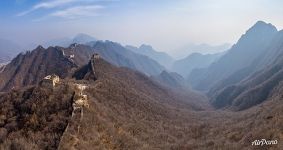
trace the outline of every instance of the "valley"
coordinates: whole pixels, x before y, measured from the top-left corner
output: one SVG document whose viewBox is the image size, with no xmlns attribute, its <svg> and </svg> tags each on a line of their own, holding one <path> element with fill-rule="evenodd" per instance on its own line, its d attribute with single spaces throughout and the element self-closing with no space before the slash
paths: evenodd
<svg viewBox="0 0 283 150">
<path fill-rule="evenodd" d="M 273 150 L 282 148 L 283 132 L 283 100 L 283 89 L 282 66 L 283 61 L 282 32 L 277 30 L 274 25 L 259 21 L 240 37 L 238 42 L 225 52 L 205 55 L 194 53 L 181 60 L 175 60 L 165 53 L 158 53 L 151 46 L 145 45 L 138 47 L 126 46 L 110 41 L 100 41 L 85 35 L 81 35 L 82 39 L 77 38 L 78 43 L 72 43 L 67 46 L 50 46 L 46 48 L 39 46 L 31 51 L 19 53 L 14 59 L 1 66 L 0 79 L 0 149 L 60 149 L 64 150 L 73 149 L 161 149 L 165 150 L 194 149 L 256 149 L 260 148 Z M 278 144 L 257 146 L 251 145 L 254 141 L 263 139 L 270 140 L 276 140 Z"/>
</svg>

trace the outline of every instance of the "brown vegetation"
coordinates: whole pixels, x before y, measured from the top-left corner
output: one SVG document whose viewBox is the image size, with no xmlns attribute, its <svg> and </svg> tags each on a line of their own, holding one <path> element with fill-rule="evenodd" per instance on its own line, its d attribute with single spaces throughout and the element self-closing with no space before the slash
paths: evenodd
<svg viewBox="0 0 283 150">
<path fill-rule="evenodd" d="M 67 149 L 71 147 L 77 149 L 256 149 L 260 148 L 251 145 L 251 142 L 257 139 L 272 139 L 282 141 L 283 128 L 280 126 L 283 122 L 282 115 L 282 107 L 283 103 L 277 98 L 252 109 L 240 112 L 218 111 L 195 111 L 193 106 L 188 101 L 185 103 L 176 97 L 172 96 L 174 94 L 161 87 L 143 75 L 123 68 L 116 68 L 103 61 L 99 61 L 96 65 L 97 71 L 97 81 L 88 81 L 84 80 L 79 82 L 91 83 L 86 91 L 89 98 L 90 107 L 85 110 L 83 119 L 81 120 L 80 131 L 78 132 L 71 129 L 66 131 L 60 144 L 60 149 Z M 282 142 L 277 145 L 259 147 L 265 149 L 277 149 L 282 146 Z M 77 122 L 73 118 L 71 122 Z M 268 108 L 272 108 L 271 112 Z"/>
<path fill-rule="evenodd" d="M 72 111 L 72 101 L 73 91 L 66 85 L 62 85 L 58 86 L 53 89 L 51 84 L 50 86 L 45 85 L 34 87 L 27 88 L 23 90 L 17 91 L 12 91 L 8 93 L 0 95 L 0 103 L 1 101 L 0 110 L 1 121 L 0 128 L 0 136 L 1 140 L 0 149 L 56 149 L 59 143 L 60 138 L 63 133 L 68 122 Z"/>
<path fill-rule="evenodd" d="M 79 76 L 81 80 L 69 79 L 62 79 L 59 84 L 53 88 L 51 84 L 46 84 L 42 83 L 35 87 L 31 87 L 20 90 L 16 90 L 0 95 L 0 149 L 112 149 L 177 149 L 255 149 L 259 148 L 251 145 L 251 142 L 258 139 L 271 139 L 280 141 L 278 145 L 267 146 L 259 147 L 266 149 L 277 149 L 282 146 L 283 135 L 282 100 L 283 95 L 279 92 L 283 90 L 282 82 L 271 92 L 270 101 L 265 102 L 258 106 L 244 111 L 238 112 L 208 110 L 206 105 L 202 105 L 202 103 L 195 103 L 198 99 L 200 102 L 203 98 L 195 93 L 187 95 L 174 92 L 160 85 L 141 73 L 124 68 L 119 68 L 111 65 L 102 59 L 95 62 L 95 66 L 88 65 L 83 67 L 76 72 Z M 76 98 L 75 84 L 83 84 L 89 87 L 83 91 L 87 96 L 89 107 L 83 108 L 83 117 L 74 112 L 72 107 L 74 99 Z M 88 71 L 94 71 L 90 68 L 95 68 L 95 75 Z M 91 79 L 87 75 L 92 74 Z"/>
</svg>

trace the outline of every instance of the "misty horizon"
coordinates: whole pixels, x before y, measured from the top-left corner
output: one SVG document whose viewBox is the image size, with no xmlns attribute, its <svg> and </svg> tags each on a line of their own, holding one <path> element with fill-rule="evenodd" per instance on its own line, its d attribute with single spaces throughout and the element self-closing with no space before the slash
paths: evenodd
<svg viewBox="0 0 283 150">
<path fill-rule="evenodd" d="M 231 1 L 227 2 L 223 0 L 219 1 L 208 0 L 201 2 L 194 0 L 190 0 L 172 1 L 168 0 L 160 2 L 158 1 L 151 2 L 151 1 L 136 2 L 125 0 L 89 0 L 85 1 L 77 0 L 66 0 L 38 1 L 17 0 L 11 1 L 1 2 L 1 21 L 0 38 L 10 40 L 24 47 L 42 44 L 55 39 L 69 38 L 74 36 L 79 33 L 84 33 L 92 36 L 100 40 L 109 40 L 118 42 L 124 45 L 130 45 L 139 46 L 143 44 L 147 44 L 152 46 L 158 51 L 166 52 L 170 54 L 175 51 L 192 44 L 198 45 L 203 43 L 214 46 L 225 44 L 223 43 L 235 44 L 242 34 L 254 24 L 260 20 L 271 23 L 280 29 L 283 25 L 282 16 L 281 18 L 282 11 L 280 8 L 281 1 L 275 1 L 271 4 L 264 0 L 257 1 L 255 0 L 247 2 L 243 1 Z"/>
</svg>

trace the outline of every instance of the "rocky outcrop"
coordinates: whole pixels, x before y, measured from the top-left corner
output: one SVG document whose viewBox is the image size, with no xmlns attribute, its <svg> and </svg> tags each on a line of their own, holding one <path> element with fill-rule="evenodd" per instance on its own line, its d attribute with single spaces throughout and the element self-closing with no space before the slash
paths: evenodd
<svg viewBox="0 0 283 150">
<path fill-rule="evenodd" d="M 35 85 L 39 83 L 42 79 L 48 75 L 55 74 L 62 78 L 67 77 L 72 70 L 78 67 L 75 63 L 69 60 L 63 53 L 59 47 L 49 47 L 48 49 L 44 49 L 41 45 L 31 52 L 22 53 L 20 54 L 8 64 L 7 64 L 3 70 L 0 74 L 0 91 L 6 91 L 19 88 L 30 85 Z"/>
<path fill-rule="evenodd" d="M 95 64 L 98 60 L 99 62 L 100 56 L 98 54 L 94 54 L 91 58 L 91 59 L 88 64 L 83 66 L 76 71 L 75 72 L 73 75 L 73 79 L 74 78 L 78 80 L 83 80 L 81 79 L 90 80 L 96 80 L 97 78 L 95 68 Z"/>
</svg>

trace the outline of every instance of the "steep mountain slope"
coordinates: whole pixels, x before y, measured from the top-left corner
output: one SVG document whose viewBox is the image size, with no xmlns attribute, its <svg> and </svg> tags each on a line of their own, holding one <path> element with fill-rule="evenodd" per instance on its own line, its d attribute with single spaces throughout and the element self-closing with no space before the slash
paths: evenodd
<svg viewBox="0 0 283 150">
<path fill-rule="evenodd" d="M 173 72 L 162 71 L 159 75 L 155 76 L 151 76 L 152 79 L 156 81 L 165 86 L 178 89 L 181 88 L 186 88 L 189 86 L 186 83 L 186 81 L 182 76 L 177 73 Z"/>
<path fill-rule="evenodd" d="M 105 61 L 98 56 L 94 56 L 92 60 L 87 65 L 83 66 L 74 73 L 74 77 L 79 80 L 62 79 L 55 86 L 45 80 L 36 86 L 31 87 L 4 93 L 0 97 L 1 104 L 0 117 L 0 149 L 12 149 L 19 146 L 23 149 L 57 149 L 70 149 L 74 148 L 81 149 L 109 149 L 115 147 L 121 149 L 151 148 L 156 146 L 156 143 L 160 143 L 160 148 L 180 146 L 166 141 L 162 137 L 167 136 L 172 140 L 177 140 L 177 136 L 170 130 L 166 131 L 165 129 L 169 128 L 182 131 L 182 129 L 175 128 L 175 124 L 183 122 L 186 111 L 182 109 L 198 110 L 202 107 L 194 104 L 190 100 L 198 100 L 197 94 L 185 97 L 181 97 L 156 83 L 141 73 L 124 68 L 118 68 Z M 76 108 L 80 101 L 76 103 L 76 99 L 80 97 L 77 93 L 85 95 L 87 105 Z M 79 92 L 77 88 L 78 85 L 85 88 Z M 185 124 L 180 126 L 185 128 Z M 160 133 L 156 138 L 156 133 Z"/>
<path fill-rule="evenodd" d="M 261 63 L 257 63 L 257 66 L 253 65 L 253 68 L 259 68 L 263 66 L 263 68 L 253 72 L 247 77 L 242 80 L 237 84 L 228 85 L 214 94 L 212 94 L 212 102 L 216 107 L 221 108 L 227 106 L 231 106 L 236 108 L 234 109 L 240 110 L 248 108 L 261 103 L 266 100 L 270 97 L 272 92 L 279 84 L 283 80 L 282 76 L 283 72 L 283 44 L 282 46 L 283 37 L 280 42 L 276 44 L 280 45 L 273 45 L 273 43 L 269 50 L 271 55 L 266 54 L 265 56 L 260 57 L 258 62 L 263 62 L 267 60 L 271 60 L 265 63 L 268 63 L 264 65 Z M 275 56 L 272 60 L 270 56 Z M 274 55 L 275 52 L 278 55 Z M 248 67 L 248 69 L 250 68 L 252 67 Z"/>
<path fill-rule="evenodd" d="M 200 68 L 205 68 L 207 67 L 222 56 L 225 53 L 223 52 L 224 53 L 209 54 L 205 54 L 195 53 L 191 54 L 187 57 L 183 59 L 175 61 L 172 66 L 171 70 L 178 73 L 184 77 L 185 78 L 187 78 L 189 74 L 190 74 L 193 69 Z"/>
<path fill-rule="evenodd" d="M 63 78 L 67 77 L 77 67 L 85 65 L 94 53 L 99 53 L 104 58 L 113 64 L 118 66 L 122 66 L 137 70 L 146 74 L 157 74 L 163 70 L 163 67 L 153 60 L 145 56 L 136 54 L 125 49 L 119 45 L 115 43 L 111 42 L 98 42 L 92 47 L 85 45 L 77 44 L 73 44 L 66 48 L 60 47 L 50 47 L 45 49 L 41 46 L 30 52 L 22 53 L 20 54 L 8 64 L 2 67 L 1 66 L 0 81 L 0 91 L 7 90 L 14 88 L 19 88 L 24 86 L 31 85 L 38 83 L 42 78 L 50 74 L 56 74 Z"/>
<path fill-rule="evenodd" d="M 52 74 L 56 74 L 63 78 L 68 76 L 68 74 L 72 69 L 78 67 L 71 60 L 64 56 L 63 52 L 61 51 L 59 47 L 49 47 L 48 49 L 44 49 L 44 48 L 40 46 L 31 52 L 29 51 L 25 53 L 20 54 L 8 64 L 5 67 L 0 74 L 0 91 L 7 90 L 14 88 L 18 88 L 23 87 L 29 85 L 36 84 L 40 81 L 46 76 Z"/>
<path fill-rule="evenodd" d="M 137 53 L 140 54 L 147 56 L 156 61 L 160 64 L 164 66 L 168 69 L 169 69 L 173 62 L 174 61 L 173 58 L 164 52 L 159 52 L 153 49 L 152 46 L 143 44 L 143 46 L 142 44 L 139 48 L 132 46 L 125 46 L 127 49 L 132 50 L 132 51 Z"/>
<path fill-rule="evenodd" d="M 235 72 L 240 70 L 248 66 L 259 56 L 265 51 L 267 47 L 270 43 L 277 33 L 277 29 L 273 25 L 269 24 L 259 21 L 243 35 L 235 45 L 223 56 L 219 60 L 212 64 L 204 71 L 203 70 L 201 75 L 194 72 L 190 75 L 189 79 L 195 89 L 202 90 L 206 91 L 215 85 L 222 79 L 226 78 Z M 198 80 L 193 80 L 194 76 L 198 76 Z"/>
<path fill-rule="evenodd" d="M 202 149 L 247 149 L 251 150 L 266 149 L 276 150 L 281 148 L 283 145 L 280 141 L 283 140 L 282 132 L 283 133 L 282 125 L 283 121 L 282 116 L 283 111 L 282 109 L 283 105 L 282 100 L 282 82 L 281 84 L 281 88 L 276 91 L 273 96 L 263 103 L 253 108 L 238 112 L 223 111 L 209 112 L 204 113 L 198 117 L 208 121 L 210 130 L 205 136 L 204 141 L 207 141 L 207 145 L 202 147 Z M 269 141 L 275 142 L 277 144 L 267 145 L 253 145 L 252 143 L 257 140 L 264 142 L 264 140 Z M 204 127 L 203 134 L 206 130 L 206 127 Z"/>
<path fill-rule="evenodd" d="M 283 139 L 281 127 L 282 119 L 282 101 L 280 101 L 282 87 L 275 91 L 272 99 L 258 107 L 243 112 L 211 111 L 206 111 L 198 112 L 193 110 L 190 105 L 183 103 L 166 90 L 161 88 L 149 80 L 143 75 L 129 70 L 125 68 L 117 68 L 110 65 L 102 60 L 97 60 L 94 67 L 96 71 L 96 80 L 83 80 L 80 82 L 87 83 L 92 82 L 84 92 L 88 95 L 90 107 L 84 110 L 84 116 L 81 120 L 79 131 L 72 129 L 66 130 L 61 139 L 59 149 L 68 149 L 72 148 L 83 149 L 178 149 L 258 149 L 250 144 L 255 140 L 265 138 L 279 141 Z M 278 149 L 283 143 L 277 145 L 263 146 L 260 148 L 265 148 Z M 272 111 L 268 110 L 272 107 Z M 76 120 L 71 121 L 76 122 Z"/>
<path fill-rule="evenodd" d="M 97 41 L 99 42 L 92 43 L 92 47 L 96 53 L 100 54 L 104 59 L 115 65 L 127 67 L 144 73 L 148 75 L 156 75 L 162 72 L 165 68 L 157 62 L 154 60 L 148 57 L 143 55 L 137 54 L 125 48 L 119 44 L 114 42 L 108 41 L 103 42 L 101 41 Z"/>
<path fill-rule="evenodd" d="M 55 149 L 58 147 L 60 139 L 67 126 L 72 114 L 73 93 L 74 91 L 66 84 L 63 83 L 53 88 L 52 89 L 52 85 L 46 84 L 28 88 L 24 88 L 20 90 L 14 90 L 10 92 L 1 94 L 0 99 L 0 149 L 19 149 L 26 150 L 33 149 L 37 150 L 42 149 Z"/>
<path fill-rule="evenodd" d="M 166 137 L 174 141 L 178 139 L 170 130 L 164 130 L 164 128 L 173 128 L 170 124 L 174 122 L 178 124 L 185 118 L 182 114 L 186 112 L 181 109 L 188 109 L 192 110 L 200 108 L 191 103 L 191 100 L 197 98 L 192 95 L 185 100 L 172 92 L 160 86 L 144 75 L 126 68 L 118 68 L 111 65 L 102 59 L 96 59 L 78 71 L 75 76 L 79 74 L 82 83 L 86 83 L 87 87 L 84 93 L 88 96 L 88 100 L 90 107 L 84 111 L 84 116 L 82 119 L 79 132 L 71 128 L 67 129 L 62 138 L 59 149 L 70 149 L 70 147 L 81 149 L 87 149 L 91 148 L 96 149 L 134 149 L 145 148 L 150 149 L 158 145 L 159 149 L 174 145 L 167 142 L 162 137 Z M 95 74 L 95 79 L 86 77 L 86 74 Z M 182 111 L 179 115 L 175 109 Z M 95 64 L 93 67 L 90 64 Z M 176 114 L 179 118 L 176 119 Z M 94 73 L 92 68 L 96 71 Z"/>
<path fill-rule="evenodd" d="M 103 58 L 112 64 L 117 66 L 121 66 L 140 71 L 141 72 L 148 75 L 154 75 L 158 74 L 164 70 L 166 69 L 158 63 L 152 59 L 148 57 L 143 55 L 137 54 L 127 49 L 120 45 L 120 44 L 109 41 L 98 41 L 96 42 L 91 42 L 86 45 L 78 44 L 73 44 L 71 45 L 67 48 L 62 48 L 60 49 L 64 52 L 67 57 L 72 58 L 76 64 L 82 65 L 86 64 L 93 54 L 96 53 L 100 55 Z"/>
<path fill-rule="evenodd" d="M 8 40 L 2 39 L 0 39 L 0 63 L 5 63 L 12 60 L 18 53 L 22 51 L 22 48 L 17 44 Z"/>
<path fill-rule="evenodd" d="M 209 95 L 211 96 L 216 94 L 221 90 L 227 86 L 235 84 L 240 82 L 246 78 L 259 71 L 270 65 L 274 64 L 274 61 L 282 56 L 282 51 L 281 49 L 283 41 L 283 31 L 279 31 L 264 52 L 255 59 L 251 64 L 244 68 L 237 71 L 226 78 L 225 78 L 219 82 L 212 88 L 210 90 L 208 94 Z"/>
</svg>

